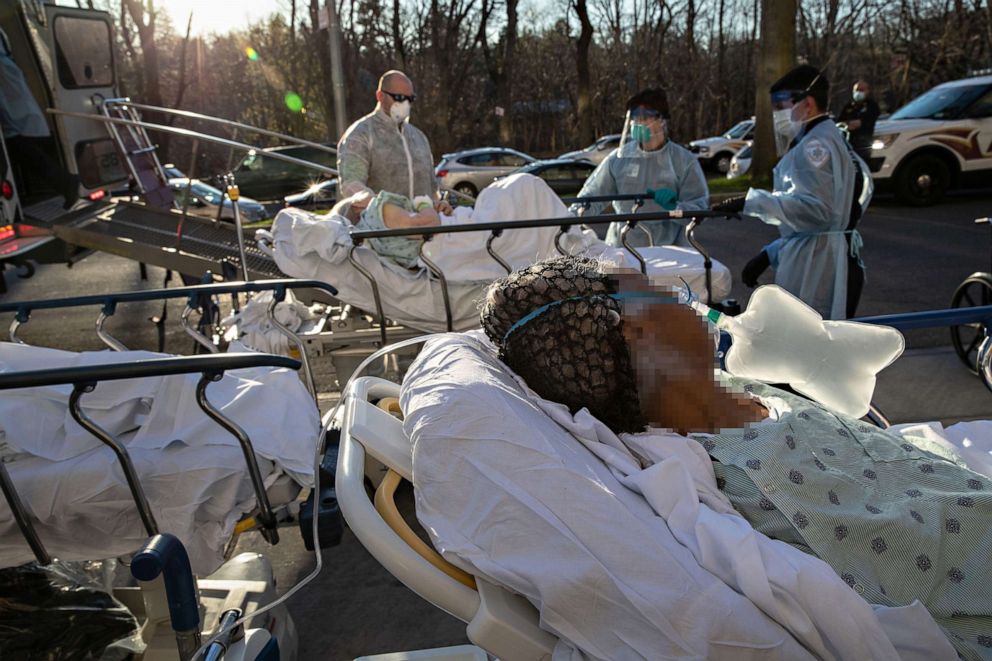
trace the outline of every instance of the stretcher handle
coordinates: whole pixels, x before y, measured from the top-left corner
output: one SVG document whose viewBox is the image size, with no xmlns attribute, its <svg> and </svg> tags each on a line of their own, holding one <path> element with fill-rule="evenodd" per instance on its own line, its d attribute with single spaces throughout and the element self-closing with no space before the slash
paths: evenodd
<svg viewBox="0 0 992 661">
<path fill-rule="evenodd" d="M 703 256 L 704 260 L 705 283 L 707 298 L 706 302 L 708 306 L 713 306 L 712 293 L 712 261 L 709 254 L 695 238 L 695 230 L 699 224 L 698 219 L 693 218 L 687 226 L 685 231 L 688 242 Z"/>
<path fill-rule="evenodd" d="M 486 242 L 486 249 L 490 256 L 506 270 L 509 275 L 512 271 L 510 264 L 497 254 L 492 246 L 494 240 L 502 235 L 502 230 L 492 230 L 492 231 Z"/>
<path fill-rule="evenodd" d="M 621 194 L 613 194 L 573 197 L 571 198 L 562 198 L 562 202 L 570 207 L 573 204 L 581 204 L 586 205 L 596 203 L 618 201 L 631 201 L 644 203 L 644 201 L 653 199 L 653 193 L 643 192 L 645 193 Z"/>
<path fill-rule="evenodd" d="M 620 235 L 621 242 L 625 249 L 632 253 L 639 263 L 641 274 L 647 275 L 646 262 L 641 254 L 629 243 L 628 238 L 629 232 L 636 227 L 639 219 L 631 218 L 626 221 L 625 225 L 622 229 Z"/>
<path fill-rule="evenodd" d="M 300 361 L 286 356 L 248 352 L 147 359 L 123 363 L 67 367 L 15 372 L 0 373 L 0 391 L 14 389 L 150 377 L 203 372 L 212 372 L 259 367 L 279 367 L 297 370 L 301 365 Z"/>
<path fill-rule="evenodd" d="M 0 313 L 16 313 L 16 319 L 22 323 L 27 322 L 33 310 L 53 309 L 91 305 L 102 305 L 105 313 L 113 314 L 116 304 L 120 303 L 182 298 L 189 298 L 193 307 L 198 307 L 201 297 L 223 294 L 246 293 L 266 291 L 273 291 L 277 300 L 283 300 L 286 290 L 306 288 L 322 290 L 334 297 L 338 294 L 337 289 L 328 283 L 316 280 L 294 279 L 273 279 L 248 282 L 225 282 L 174 288 L 166 288 L 105 294 L 27 301 L 0 303 Z"/>
<path fill-rule="evenodd" d="M 358 272 L 364 276 L 370 284 L 373 296 L 380 332 L 381 345 L 386 346 L 387 342 L 386 319 L 384 313 L 380 294 L 377 282 L 374 277 L 364 266 L 360 264 L 355 255 L 357 248 L 361 245 L 362 241 L 353 237 L 353 245 L 348 254 L 348 259 Z"/>
<path fill-rule="evenodd" d="M 446 318 L 446 328 L 449 333 L 453 330 L 453 317 L 450 303 L 449 294 L 446 277 L 441 269 L 426 256 L 424 249 L 431 236 L 425 236 L 419 247 L 419 256 L 421 260 L 434 275 L 438 278 L 441 288 Z"/>
<path fill-rule="evenodd" d="M 172 627 L 175 633 L 181 661 L 191 659 L 200 645 L 199 603 L 193 575 L 187 553 L 179 539 L 170 534 L 156 534 L 132 558 L 130 568 L 133 577 L 140 581 L 151 581 L 163 575 Z"/>
<path fill-rule="evenodd" d="M 271 508 L 251 441 L 246 432 L 239 426 L 210 404 L 206 396 L 207 385 L 212 382 L 219 381 L 223 376 L 222 370 L 204 372 L 197 384 L 196 391 L 197 404 L 206 415 L 236 438 L 242 450 L 255 494 L 259 509 L 259 514 L 257 518 L 261 524 L 261 535 L 271 544 L 277 544 L 279 540 L 275 516 Z"/>
<path fill-rule="evenodd" d="M 659 220 L 723 217 L 729 216 L 727 212 L 708 210 L 683 210 L 677 209 L 670 211 L 647 212 L 634 214 L 611 214 L 579 217 L 569 216 L 557 218 L 533 219 L 477 223 L 464 223 L 425 227 L 366 230 L 353 230 L 349 233 L 354 243 L 373 238 L 412 236 L 426 236 L 439 234 L 547 227 L 602 224 L 627 221 L 636 218 L 639 222 Z"/>
<path fill-rule="evenodd" d="M 69 401 L 69 409 L 71 417 L 84 429 L 112 450 L 121 466 L 133 498 L 146 531 L 150 535 L 157 535 L 159 530 L 146 495 L 140 483 L 137 472 L 125 447 L 108 432 L 98 425 L 82 411 L 80 400 L 84 393 L 92 392 L 96 386 L 96 381 L 77 381 L 73 386 Z"/>
<path fill-rule="evenodd" d="M 5 462 L 0 458 L 0 488 L 12 512 L 18 527 L 31 548 L 34 555 L 39 564 L 48 565 L 52 563 L 52 558 L 45 548 L 32 523 L 30 517 L 21 500 L 6 469 Z"/>
</svg>

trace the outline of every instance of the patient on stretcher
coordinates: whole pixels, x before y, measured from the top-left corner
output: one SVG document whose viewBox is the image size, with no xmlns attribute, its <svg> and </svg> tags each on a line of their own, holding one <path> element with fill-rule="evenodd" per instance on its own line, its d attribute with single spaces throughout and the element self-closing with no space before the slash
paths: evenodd
<svg viewBox="0 0 992 661">
<path fill-rule="evenodd" d="M 404 196 L 386 191 L 381 191 L 364 208 L 357 210 L 350 202 L 350 198 L 338 203 L 332 211 L 349 219 L 358 230 L 404 229 L 419 227 L 436 226 L 440 224 L 440 217 L 428 198 L 412 200 Z M 406 268 L 417 268 L 420 247 L 424 240 L 420 236 L 371 238 L 368 243 L 380 255 L 391 259 Z"/>
<path fill-rule="evenodd" d="M 988 528 L 992 506 L 992 479 L 971 471 L 941 447 L 919 442 L 834 413 L 805 399 L 765 385 L 714 377 L 713 344 L 707 322 L 669 293 L 653 289 L 639 274 L 603 275 L 591 261 L 559 258 L 518 272 L 492 286 L 482 315 L 485 332 L 500 349 L 500 357 L 542 397 L 566 404 L 572 412 L 584 407 L 617 433 L 627 432 L 623 442 L 642 463 L 652 463 L 653 446 L 675 436 L 692 438 L 710 456 L 716 487 L 757 531 L 821 558 L 870 603 L 897 606 L 921 600 L 960 654 L 968 658 L 992 658 L 992 601 L 987 592 L 992 537 Z"/>
</svg>

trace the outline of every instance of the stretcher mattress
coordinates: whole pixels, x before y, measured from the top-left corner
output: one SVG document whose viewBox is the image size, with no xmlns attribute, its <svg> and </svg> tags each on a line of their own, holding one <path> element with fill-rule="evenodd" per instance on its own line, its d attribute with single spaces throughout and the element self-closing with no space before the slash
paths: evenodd
<svg viewBox="0 0 992 661">
<path fill-rule="evenodd" d="M 242 449 L 235 438 L 204 415 L 195 402 L 196 375 L 104 382 L 82 397 L 83 412 L 127 447 L 161 532 L 176 534 L 187 547 L 194 570 L 202 575 L 218 567 L 235 522 L 256 505 Z M 50 555 L 66 560 L 102 559 L 133 552 L 148 538 L 121 469 L 112 451 L 76 424 L 68 414 L 68 386 L 0 391 L 0 456 Z M 286 474 L 302 487 L 312 484 L 313 457 L 320 428 L 319 412 L 294 370 L 257 368 L 230 372 L 206 389 L 208 401 L 245 430 L 251 439 L 267 487 Z M 88 352 L 79 354 L 0 342 L 0 371 L 131 361 L 162 356 L 148 352 Z M 0 566 L 14 566 L 34 559 L 17 527 L 6 500 L 0 497 Z"/>
</svg>

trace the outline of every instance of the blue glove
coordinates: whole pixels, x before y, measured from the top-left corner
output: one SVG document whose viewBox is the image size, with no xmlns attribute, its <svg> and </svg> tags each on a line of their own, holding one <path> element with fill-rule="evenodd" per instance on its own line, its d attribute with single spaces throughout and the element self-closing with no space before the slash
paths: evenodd
<svg viewBox="0 0 992 661">
<path fill-rule="evenodd" d="M 665 209 L 670 211 L 675 209 L 679 195 L 674 190 L 667 188 L 663 188 L 661 189 L 650 189 L 647 191 L 649 195 L 653 196 L 655 203 Z"/>
</svg>

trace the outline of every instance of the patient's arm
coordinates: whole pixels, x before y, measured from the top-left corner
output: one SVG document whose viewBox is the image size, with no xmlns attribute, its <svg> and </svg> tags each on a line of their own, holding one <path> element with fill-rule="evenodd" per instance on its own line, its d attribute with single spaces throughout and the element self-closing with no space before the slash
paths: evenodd
<svg viewBox="0 0 992 661">
<path fill-rule="evenodd" d="M 440 220 L 437 211 L 430 207 L 426 207 L 417 212 L 411 212 L 399 206 L 391 204 L 385 204 L 382 209 L 383 224 L 388 228 L 393 229 L 409 228 L 440 225 Z"/>
</svg>

